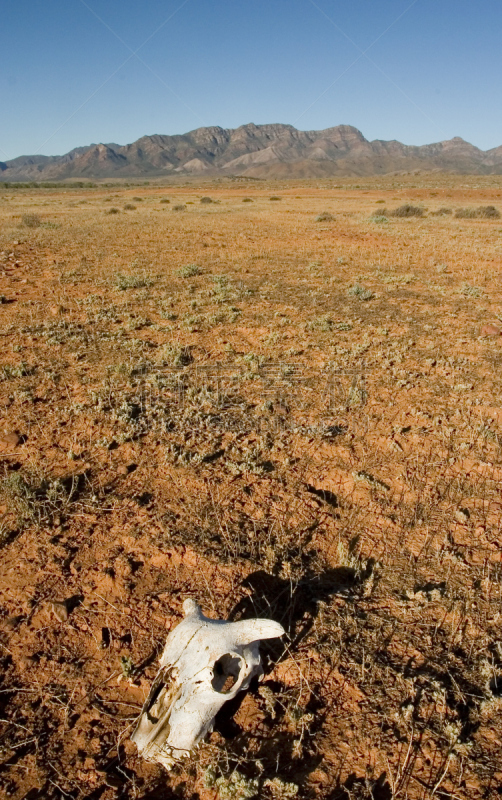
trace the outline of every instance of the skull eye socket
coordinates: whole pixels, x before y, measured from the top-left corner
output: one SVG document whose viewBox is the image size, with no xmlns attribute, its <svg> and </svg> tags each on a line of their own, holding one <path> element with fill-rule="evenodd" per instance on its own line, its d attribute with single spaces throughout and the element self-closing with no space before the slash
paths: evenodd
<svg viewBox="0 0 502 800">
<path fill-rule="evenodd" d="M 238 681 L 243 664 L 242 660 L 238 655 L 228 653 L 222 656 L 215 662 L 213 670 L 212 686 L 215 691 L 224 694 L 230 693 Z"/>
</svg>

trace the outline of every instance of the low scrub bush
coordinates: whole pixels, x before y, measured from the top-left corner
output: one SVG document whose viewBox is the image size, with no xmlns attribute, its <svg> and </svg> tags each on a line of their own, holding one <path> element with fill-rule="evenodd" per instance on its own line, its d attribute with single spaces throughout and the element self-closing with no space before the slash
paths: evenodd
<svg viewBox="0 0 502 800">
<path fill-rule="evenodd" d="M 374 293 L 370 290 L 359 284 L 355 284 L 346 291 L 349 296 L 353 296 L 362 301 L 366 301 L 370 300 L 374 297 Z"/>
<path fill-rule="evenodd" d="M 115 288 L 122 291 L 133 289 L 146 288 L 152 285 L 154 282 L 144 275 L 130 275 L 117 274 L 115 281 Z"/>
<path fill-rule="evenodd" d="M 334 220 L 334 218 L 332 214 L 328 212 L 322 212 L 316 217 L 315 221 L 318 222 L 330 222 Z"/>
<path fill-rule="evenodd" d="M 446 207 L 442 207 L 432 212 L 431 211 L 431 216 L 445 216 L 450 215 L 453 213 L 451 208 Z"/>
<path fill-rule="evenodd" d="M 401 218 L 420 217 L 424 216 L 424 210 L 422 207 L 414 206 L 408 204 L 404 204 L 394 210 L 390 211 L 384 210 L 383 215 L 396 217 Z"/>
<path fill-rule="evenodd" d="M 501 215 L 499 211 L 495 207 L 490 205 L 491 206 L 482 206 L 475 208 L 459 208 L 455 213 L 455 218 L 462 219 L 499 219 Z"/>
<path fill-rule="evenodd" d="M 6 504 L 10 512 L 14 515 L 17 525 L 22 528 L 30 524 L 51 523 L 54 518 L 65 512 L 77 493 L 80 480 L 76 475 L 66 479 L 48 479 L 47 477 L 15 471 L 6 473 L 0 480 L 0 502 Z"/>
<path fill-rule="evenodd" d="M 177 272 L 177 276 L 184 278 L 193 277 L 201 274 L 202 272 L 201 268 L 196 264 L 189 264 L 180 268 Z"/>
<path fill-rule="evenodd" d="M 189 347 L 169 344 L 167 344 L 162 349 L 159 355 L 162 362 L 166 365 L 178 367 L 189 365 L 193 360 L 193 358 Z"/>
<path fill-rule="evenodd" d="M 21 220 L 21 224 L 26 227 L 33 228 L 40 227 L 42 224 L 42 219 L 36 214 L 24 214 Z"/>
<path fill-rule="evenodd" d="M 469 284 L 465 282 L 459 289 L 459 293 L 464 296 L 471 297 L 479 297 L 483 294 L 482 290 L 478 287 Z"/>
</svg>

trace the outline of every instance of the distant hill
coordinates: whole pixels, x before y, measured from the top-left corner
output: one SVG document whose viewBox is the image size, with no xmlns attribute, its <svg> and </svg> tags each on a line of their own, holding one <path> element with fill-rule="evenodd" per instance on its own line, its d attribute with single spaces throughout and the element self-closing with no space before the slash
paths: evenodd
<svg viewBox="0 0 502 800">
<path fill-rule="evenodd" d="M 319 131 L 300 131 L 290 125 L 280 124 L 260 125 L 248 124 L 235 129 L 215 127 L 200 128 L 183 135 L 166 136 L 158 135 L 145 136 L 128 145 L 96 144 L 76 148 L 62 156 L 22 156 L 0 164 L 1 181 L 54 181 L 71 179 L 131 178 L 170 177 L 188 175 L 209 177 L 230 175 L 260 178 L 316 178 L 344 176 L 365 176 L 412 170 L 439 171 L 468 174 L 502 174 L 502 146 L 485 152 L 458 137 L 429 145 L 409 146 L 396 141 L 368 140 L 353 126 L 341 125 Z"/>
</svg>

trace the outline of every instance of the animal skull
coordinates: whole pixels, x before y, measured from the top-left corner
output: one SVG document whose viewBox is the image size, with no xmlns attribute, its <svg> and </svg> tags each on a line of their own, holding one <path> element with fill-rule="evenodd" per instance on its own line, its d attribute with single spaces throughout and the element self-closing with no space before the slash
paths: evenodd
<svg viewBox="0 0 502 800">
<path fill-rule="evenodd" d="M 264 619 L 256 619 L 234 622 L 206 618 L 194 600 L 186 599 L 183 604 L 185 619 L 168 635 L 160 663 L 160 667 L 131 738 L 137 744 L 139 752 L 148 760 L 157 762 L 170 769 L 176 761 L 189 754 L 194 747 L 212 728 L 216 714 L 226 702 L 248 688 L 253 677 L 263 674 L 259 649 L 259 640 L 282 636 L 286 632 L 279 623 Z"/>
</svg>

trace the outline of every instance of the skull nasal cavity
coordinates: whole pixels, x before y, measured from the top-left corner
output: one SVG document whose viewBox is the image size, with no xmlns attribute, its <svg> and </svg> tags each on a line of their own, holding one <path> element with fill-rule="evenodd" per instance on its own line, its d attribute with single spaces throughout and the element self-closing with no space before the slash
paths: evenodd
<svg viewBox="0 0 502 800">
<path fill-rule="evenodd" d="M 212 688 L 216 691 L 223 694 L 227 694 L 231 692 L 238 680 L 243 663 L 241 658 L 234 654 L 225 654 L 216 661 L 213 670 Z"/>
</svg>

